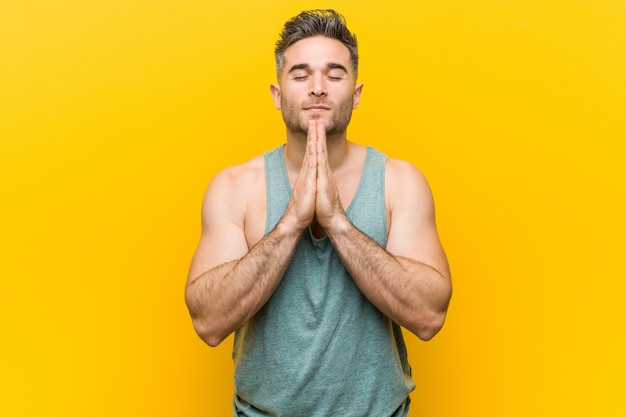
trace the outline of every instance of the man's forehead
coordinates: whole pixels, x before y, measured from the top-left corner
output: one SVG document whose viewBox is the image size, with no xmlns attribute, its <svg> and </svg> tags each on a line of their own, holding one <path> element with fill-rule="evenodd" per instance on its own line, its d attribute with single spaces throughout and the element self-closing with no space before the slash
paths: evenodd
<svg viewBox="0 0 626 417">
<path fill-rule="evenodd" d="M 338 40 L 321 36 L 317 36 L 300 40 L 291 45 L 286 49 L 284 54 L 286 59 L 296 59 L 305 62 L 308 60 L 326 60 L 324 61 L 343 63 L 350 60 L 350 52 L 348 48 Z"/>
<path fill-rule="evenodd" d="M 326 37 L 318 36 L 319 37 L 306 38 L 296 42 L 288 47 L 285 51 L 284 57 L 285 61 L 285 68 L 288 72 L 293 68 L 312 66 L 330 68 L 342 68 L 346 69 L 350 68 L 350 52 L 348 48 L 338 40 Z"/>
</svg>

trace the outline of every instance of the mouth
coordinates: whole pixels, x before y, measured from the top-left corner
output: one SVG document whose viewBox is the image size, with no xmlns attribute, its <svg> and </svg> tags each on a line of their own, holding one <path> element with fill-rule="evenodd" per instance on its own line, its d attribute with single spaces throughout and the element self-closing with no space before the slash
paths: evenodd
<svg viewBox="0 0 626 417">
<path fill-rule="evenodd" d="M 330 110 L 330 107 L 320 103 L 311 103 L 313 104 L 303 106 L 304 110 L 310 110 L 317 111 Z"/>
<path fill-rule="evenodd" d="M 314 112 L 320 112 L 329 111 L 330 109 L 330 108 L 323 106 L 309 106 L 304 108 L 305 111 Z"/>
</svg>

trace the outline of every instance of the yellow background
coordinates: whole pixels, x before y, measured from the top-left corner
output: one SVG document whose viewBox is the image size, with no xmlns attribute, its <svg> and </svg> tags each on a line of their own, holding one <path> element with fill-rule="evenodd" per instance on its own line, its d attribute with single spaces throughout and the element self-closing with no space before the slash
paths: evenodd
<svg viewBox="0 0 626 417">
<path fill-rule="evenodd" d="M 324 1 L 0 0 L 0 331 L 0 416 L 229 416 L 232 385 L 231 338 L 215 349 L 207 348 L 194 333 L 182 297 L 187 268 L 199 234 L 199 208 L 205 185 L 219 169 L 245 160 L 283 142 L 284 130 L 279 113 L 272 106 L 268 86 L 274 79 L 273 44 L 285 20 L 305 8 L 333 7 L 344 13 L 359 39 L 364 93 L 350 129 L 350 138 L 417 164 L 427 176 L 435 193 L 440 233 L 452 265 L 455 293 L 445 328 L 428 344 L 407 335 L 417 386 L 411 416 L 616 416 L 625 414 L 624 284 L 626 91 L 626 3 L 622 0 Z"/>
</svg>

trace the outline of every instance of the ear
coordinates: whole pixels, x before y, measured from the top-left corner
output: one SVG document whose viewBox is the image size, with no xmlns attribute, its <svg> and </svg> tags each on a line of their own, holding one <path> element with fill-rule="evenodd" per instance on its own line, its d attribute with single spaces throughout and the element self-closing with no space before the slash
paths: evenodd
<svg viewBox="0 0 626 417">
<path fill-rule="evenodd" d="M 273 98 L 274 104 L 276 108 L 276 109 L 281 110 L 281 98 L 280 85 L 278 84 L 273 83 L 271 84 L 270 85 L 270 91 Z"/>
<path fill-rule="evenodd" d="M 360 99 L 364 84 L 362 83 L 358 83 L 355 87 L 354 91 L 353 102 L 353 110 L 357 108 L 360 101 Z"/>
</svg>

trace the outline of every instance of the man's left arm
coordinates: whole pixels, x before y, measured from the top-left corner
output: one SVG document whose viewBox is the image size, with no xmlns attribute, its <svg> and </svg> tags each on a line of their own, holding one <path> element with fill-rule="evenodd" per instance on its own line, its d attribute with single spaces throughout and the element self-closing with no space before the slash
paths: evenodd
<svg viewBox="0 0 626 417">
<path fill-rule="evenodd" d="M 427 182 L 417 168 L 406 162 L 389 159 L 386 170 L 386 190 L 390 221 L 386 250 L 360 231 L 349 221 L 340 205 L 328 204 L 326 209 L 335 206 L 333 216 L 326 216 L 325 229 L 343 263 L 362 292 L 380 311 L 395 322 L 411 331 L 423 340 L 429 340 L 439 331 L 443 324 L 451 295 L 451 283 L 448 263 L 436 230 L 433 199 Z M 333 189 L 337 190 L 332 175 L 326 167 L 318 170 L 318 193 L 331 197 L 327 201 L 332 200 Z"/>
</svg>

